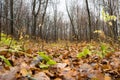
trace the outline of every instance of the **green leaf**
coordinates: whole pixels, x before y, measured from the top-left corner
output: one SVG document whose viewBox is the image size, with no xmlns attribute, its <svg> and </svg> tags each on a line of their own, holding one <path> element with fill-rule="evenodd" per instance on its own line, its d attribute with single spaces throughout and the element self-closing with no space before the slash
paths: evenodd
<svg viewBox="0 0 120 80">
<path fill-rule="evenodd" d="M 90 54 L 91 53 L 89 49 L 85 48 L 83 52 L 85 55 Z"/>
<path fill-rule="evenodd" d="M 55 65 L 56 63 L 57 62 L 53 60 L 49 60 L 46 64 L 51 65 Z"/>
<path fill-rule="evenodd" d="M 90 50 L 86 48 L 84 48 L 82 52 L 80 52 L 77 56 L 78 58 L 85 57 L 87 56 L 85 55 L 91 54 Z"/>
<path fill-rule="evenodd" d="M 79 52 L 81 53 L 77 54 L 77 57 L 80 58 L 84 56 L 83 52 Z"/>
<path fill-rule="evenodd" d="M 43 69 L 43 68 L 47 69 L 49 67 L 48 63 L 47 65 L 45 64 L 40 64 L 39 67 Z"/>
<path fill-rule="evenodd" d="M 0 56 L 1 60 L 2 58 L 3 60 L 8 66 L 12 66 L 8 59 L 7 60 L 4 56 Z"/>
<path fill-rule="evenodd" d="M 105 45 L 101 45 L 101 49 L 103 52 L 106 48 Z"/>
<path fill-rule="evenodd" d="M 43 59 L 47 61 L 51 60 L 51 58 L 43 52 L 38 52 L 39 56 L 43 58 Z"/>
<path fill-rule="evenodd" d="M 47 55 L 43 52 L 38 52 L 39 56 L 45 61 L 46 61 L 46 64 L 42 64 L 41 63 L 40 68 L 44 68 L 45 67 L 46 68 L 52 65 L 55 65 L 56 63 L 57 62 L 53 60 L 50 58 L 51 57 Z"/>
</svg>

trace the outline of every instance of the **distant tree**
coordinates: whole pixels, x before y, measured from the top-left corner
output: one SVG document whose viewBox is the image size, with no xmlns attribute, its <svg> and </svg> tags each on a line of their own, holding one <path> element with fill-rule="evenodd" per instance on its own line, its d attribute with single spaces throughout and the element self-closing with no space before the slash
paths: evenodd
<svg viewBox="0 0 120 80">
<path fill-rule="evenodd" d="M 14 19 L 13 6 L 13 0 L 10 0 L 10 20 L 11 18 L 10 23 L 10 34 L 13 35 L 14 33 L 14 29 L 13 31 L 14 27 L 13 29 L 14 25 Z"/>
<path fill-rule="evenodd" d="M 35 36 L 36 36 L 36 26 L 38 15 L 39 14 L 42 2 L 42 0 L 38 0 L 39 5 L 38 3 L 38 9 L 36 11 L 37 5 L 37 0 L 32 0 L 32 11 L 33 19 L 33 23 L 32 27 L 33 27 L 32 31 L 32 35 Z"/>
<path fill-rule="evenodd" d="M 66 0 L 66 9 L 70 22 L 70 23 L 72 27 L 72 32 L 71 30 L 72 34 L 71 38 L 72 36 L 72 40 L 78 40 L 78 36 L 75 29 L 74 21 L 73 14 L 70 14 L 70 13 L 67 2 Z"/>
<path fill-rule="evenodd" d="M 9 29 L 9 22 L 8 18 L 9 14 L 9 1 L 7 0 L 3 0 L 5 1 L 4 8 L 5 21 L 4 29 L 5 27 L 4 32 L 7 34 L 9 34 L 10 30 Z"/>
<path fill-rule="evenodd" d="M 89 7 L 88 0 L 85 0 L 86 4 L 87 11 L 88 15 L 88 22 L 89 26 L 88 24 L 89 28 L 89 33 L 90 35 L 89 36 L 91 41 L 92 37 L 92 30 L 91 23 L 91 19 Z"/>
<path fill-rule="evenodd" d="M 1 31 L 2 27 L 2 2 L 0 0 L 0 41 L 1 39 L 1 33 L 2 29 Z"/>
<path fill-rule="evenodd" d="M 44 12 L 43 10 L 42 18 L 40 19 L 42 19 L 40 23 L 40 27 L 39 25 L 40 29 L 40 38 L 43 39 L 42 33 L 42 29 L 44 22 L 45 18 L 48 5 L 49 1 L 50 0 L 46 0 L 45 2 L 45 6 L 43 8 Z"/>
</svg>

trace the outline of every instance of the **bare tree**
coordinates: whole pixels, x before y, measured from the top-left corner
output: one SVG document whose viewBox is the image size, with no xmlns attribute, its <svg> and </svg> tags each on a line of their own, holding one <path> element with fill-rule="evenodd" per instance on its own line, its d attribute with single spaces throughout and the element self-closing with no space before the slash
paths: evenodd
<svg viewBox="0 0 120 80">
<path fill-rule="evenodd" d="M 96 40 L 98 35 L 94 34 L 93 35 L 93 31 L 98 30 L 103 30 L 106 35 L 113 38 L 114 38 L 115 41 L 120 34 L 120 30 L 119 25 L 120 25 L 119 14 L 120 16 L 119 9 L 119 2 L 120 0 L 90 0 L 84 0 L 84 3 L 82 4 L 78 4 L 82 1 L 76 0 L 70 0 L 69 2 L 66 0 L 66 10 L 68 17 L 63 15 L 64 11 L 61 16 L 61 12 L 57 8 L 59 4 L 55 3 L 60 1 L 58 0 L 30 0 L 32 1 L 31 3 L 21 0 L 1 0 L 2 2 L 2 9 L 0 9 L 0 11 L 3 13 L 0 13 L 0 22 L 1 22 L 0 30 L 4 32 L 5 33 L 10 34 L 18 38 L 19 34 L 21 33 L 27 34 L 28 34 L 32 37 L 33 35 L 34 37 L 32 38 L 39 37 L 43 40 L 50 41 L 57 41 L 58 39 L 65 40 L 78 41 L 92 39 Z M 117 20 L 115 21 L 111 20 L 112 24 L 111 26 L 109 25 L 101 19 L 101 10 L 103 6 L 105 8 L 105 12 L 109 14 L 109 15 L 113 15 L 117 16 Z M 31 7 L 33 8 L 31 10 L 29 5 L 32 3 Z M 52 10 L 48 10 L 53 7 L 53 12 Z M 52 3 L 52 6 L 48 4 Z M 72 3 L 68 5 L 67 3 Z M 46 8 L 49 6 L 49 9 Z M 2 26 L 4 27 L 1 28 L 1 25 Z M 118 33 L 119 31 L 119 35 Z M 113 37 L 112 35 L 113 33 Z"/>
<path fill-rule="evenodd" d="M 32 35 L 35 36 L 36 36 L 36 28 L 37 18 L 40 11 L 42 0 L 38 0 L 39 3 L 38 8 L 36 11 L 37 4 L 36 6 L 37 1 L 36 0 L 32 0 L 32 9 L 33 21 L 33 28 Z"/>
<path fill-rule="evenodd" d="M 49 0 L 46 0 L 46 1 L 43 14 L 42 17 L 42 18 L 39 28 L 40 26 L 40 34 L 41 32 L 40 36 L 42 40 L 43 38 L 42 33 L 42 29 L 44 22 L 45 17 L 47 9 L 48 3 Z"/>
<path fill-rule="evenodd" d="M 2 19 L 1 15 L 2 17 L 2 2 L 0 0 L 0 42 L 1 40 L 1 32 L 2 22 L 1 17 Z"/>
<path fill-rule="evenodd" d="M 72 27 L 72 39 L 75 40 L 73 39 L 77 40 L 78 38 L 78 36 L 75 30 L 74 22 L 72 21 L 74 21 L 72 16 L 70 14 L 67 3 L 66 1 L 66 7 L 67 13 L 69 17 L 70 22 Z"/>
<path fill-rule="evenodd" d="M 5 31 L 8 35 L 9 33 L 9 22 L 7 18 L 8 18 L 9 8 L 8 10 L 9 6 L 9 1 L 7 0 L 5 0 L 4 9 L 5 21 L 5 27 L 4 25 L 5 29 Z"/>
<path fill-rule="evenodd" d="M 91 19 L 89 7 L 88 0 L 85 0 L 86 4 L 87 11 L 88 15 L 88 22 L 89 26 L 88 24 L 89 28 L 89 33 L 90 35 L 89 36 L 91 41 L 92 37 L 92 32 L 91 27 L 92 29 L 91 24 Z"/>
<path fill-rule="evenodd" d="M 11 17 L 10 24 L 10 29 L 11 31 L 10 32 L 12 36 L 14 33 L 13 26 L 14 28 L 14 23 L 13 18 L 14 20 L 13 13 L 13 0 L 10 0 L 10 19 Z"/>
</svg>

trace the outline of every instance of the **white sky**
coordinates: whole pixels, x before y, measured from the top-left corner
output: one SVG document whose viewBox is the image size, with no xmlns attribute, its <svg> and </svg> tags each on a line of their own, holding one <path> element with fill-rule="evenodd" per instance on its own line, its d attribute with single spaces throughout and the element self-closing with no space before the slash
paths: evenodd
<svg viewBox="0 0 120 80">
<path fill-rule="evenodd" d="M 59 3 L 58 10 L 60 11 L 64 11 L 62 12 L 66 11 L 65 2 L 65 0 L 60 0 L 60 5 Z"/>
<path fill-rule="evenodd" d="M 66 5 L 65 0 L 57 0 L 61 2 L 57 5 L 58 9 L 58 12 L 61 12 L 65 15 L 63 16 L 67 16 Z M 69 7 L 70 4 L 71 6 L 71 1 L 77 1 L 80 6 L 83 7 L 84 4 L 85 6 L 85 0 L 66 0 L 66 1 Z M 52 5 L 50 9 L 50 7 L 46 9 L 49 9 L 47 10 L 51 12 L 52 11 L 53 11 Z M 31 0 L 26 0 L 27 2 L 31 2 Z M 92 0 L 87 0 L 90 1 Z M 73 4 L 74 4 L 74 3 L 73 2 Z M 90 4 L 89 3 L 89 5 L 90 5 Z"/>
<path fill-rule="evenodd" d="M 66 12 L 66 5 L 65 0 L 60 0 L 60 4 L 58 6 L 58 11 L 65 12 Z M 83 5 L 84 0 L 78 0 L 78 4 L 80 4 L 80 6 L 84 6 Z M 74 1 L 76 0 L 74 0 L 66 0 L 68 5 L 72 3 L 69 2 Z"/>
</svg>

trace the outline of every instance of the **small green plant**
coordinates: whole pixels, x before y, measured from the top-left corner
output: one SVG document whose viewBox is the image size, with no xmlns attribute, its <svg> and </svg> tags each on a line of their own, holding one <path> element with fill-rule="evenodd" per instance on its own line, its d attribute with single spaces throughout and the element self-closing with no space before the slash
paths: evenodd
<svg viewBox="0 0 120 80">
<path fill-rule="evenodd" d="M 40 56 L 43 63 L 42 63 L 38 66 L 41 68 L 48 68 L 48 67 L 56 64 L 56 61 L 52 60 L 50 56 L 47 55 L 43 52 L 38 52 L 39 56 Z"/>
<path fill-rule="evenodd" d="M 13 45 L 17 43 L 17 41 L 12 38 L 11 37 L 6 35 L 7 34 L 1 33 L 1 39 L 0 44 L 6 45 L 10 45 L 12 42 Z"/>
<path fill-rule="evenodd" d="M 86 57 L 86 56 L 91 54 L 91 52 L 88 48 L 84 48 L 82 52 L 80 52 L 77 56 L 78 58 L 85 57 Z"/>
<path fill-rule="evenodd" d="M 3 56 L 0 56 L 0 57 L 8 66 L 12 66 L 8 59 Z"/>
<path fill-rule="evenodd" d="M 101 42 L 97 50 L 91 49 L 95 46 L 89 45 L 87 47 L 83 48 L 83 51 L 78 54 L 77 55 L 78 58 L 86 57 L 87 55 L 91 55 L 93 53 L 97 53 L 97 55 L 102 58 L 103 58 L 110 53 L 114 51 L 114 49 L 110 47 L 111 46 L 105 43 L 103 43 Z"/>
<path fill-rule="evenodd" d="M 104 43 L 101 43 L 100 46 L 100 51 L 96 52 L 98 53 L 98 57 L 99 55 L 102 59 L 103 58 L 109 53 L 114 51 L 114 49 L 112 48 L 110 48 L 110 46 Z"/>
</svg>

